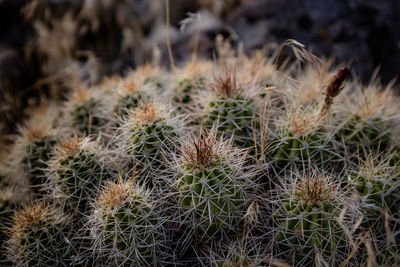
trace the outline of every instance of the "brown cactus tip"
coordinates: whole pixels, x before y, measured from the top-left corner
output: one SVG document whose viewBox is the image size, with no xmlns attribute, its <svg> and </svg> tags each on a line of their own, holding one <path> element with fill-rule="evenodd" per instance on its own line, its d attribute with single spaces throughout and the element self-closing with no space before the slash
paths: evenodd
<svg viewBox="0 0 400 267">
<path fill-rule="evenodd" d="M 304 181 L 301 182 L 298 187 L 301 195 L 302 199 L 307 202 L 316 203 L 323 202 L 331 198 L 331 195 L 334 189 L 332 185 L 328 182 L 324 176 L 317 174 L 312 176 L 306 175 Z"/>
<path fill-rule="evenodd" d="M 103 193 L 101 195 L 98 200 L 98 204 L 102 204 L 110 209 L 121 206 L 124 202 L 129 196 L 133 189 L 134 184 L 133 181 L 129 180 L 125 182 L 124 183 L 121 179 L 118 183 L 112 182 L 108 182 L 104 189 Z"/>
<path fill-rule="evenodd" d="M 135 114 L 134 119 L 135 121 L 144 122 L 150 122 L 154 120 L 157 116 L 157 109 L 156 104 L 152 102 L 148 102 L 145 100 L 144 100 L 141 106 L 137 108 Z"/>
<path fill-rule="evenodd" d="M 203 168 L 208 166 L 212 162 L 216 155 L 220 145 L 221 145 L 221 141 L 219 141 L 211 134 L 204 136 L 204 134 L 199 134 L 197 137 L 193 138 L 188 145 L 183 145 L 183 149 L 182 153 L 185 160 L 192 165 L 196 167 Z"/>
<path fill-rule="evenodd" d="M 37 125 L 34 125 L 34 126 L 22 129 L 22 133 L 28 140 L 32 142 L 38 140 L 42 138 L 46 135 L 46 130 L 43 128 Z"/>
<path fill-rule="evenodd" d="M 82 141 L 83 141 L 83 138 L 79 137 L 76 135 L 75 135 L 72 137 L 66 138 L 61 141 L 59 145 L 55 148 L 58 155 L 70 155 L 75 153 L 80 150 Z"/>
<path fill-rule="evenodd" d="M 13 220 L 15 223 L 14 227 L 19 228 L 23 228 L 23 229 L 36 227 L 35 226 L 44 218 L 45 218 L 49 211 L 49 206 L 47 202 L 42 201 L 40 202 L 31 204 L 26 206 L 14 215 Z"/>
<path fill-rule="evenodd" d="M 122 91 L 126 93 L 133 93 L 139 90 L 139 88 L 134 79 L 129 79 L 125 81 L 124 80 L 122 87 Z"/>
<path fill-rule="evenodd" d="M 214 74 L 214 83 L 210 84 L 209 89 L 222 96 L 229 97 L 240 93 L 241 89 L 241 88 L 237 80 L 236 74 L 235 70 L 230 70 L 226 69 L 224 73 L 221 75 L 217 77 Z"/>
<path fill-rule="evenodd" d="M 75 90 L 72 94 L 72 100 L 77 103 L 81 103 L 85 102 L 91 98 L 93 92 L 91 90 L 85 89 L 80 89 L 82 88 Z"/>
</svg>

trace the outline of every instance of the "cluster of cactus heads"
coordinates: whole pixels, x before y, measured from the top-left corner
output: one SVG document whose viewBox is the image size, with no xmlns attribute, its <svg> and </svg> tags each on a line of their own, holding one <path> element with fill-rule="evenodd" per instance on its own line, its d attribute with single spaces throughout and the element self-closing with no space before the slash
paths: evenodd
<svg viewBox="0 0 400 267">
<path fill-rule="evenodd" d="M 295 41 L 285 42 L 293 49 L 298 58 L 288 65 L 278 67 L 275 63 L 282 47 L 275 53 L 256 52 L 251 56 L 221 50 L 216 61 L 193 60 L 182 67 L 174 67 L 171 72 L 149 64 L 140 67 L 123 77 L 114 77 L 89 88 L 75 83 L 65 102 L 40 107 L 20 129 L 0 167 L 1 263 L 12 266 L 285 266 L 398 266 L 400 262 L 399 240 L 400 166 L 400 99 L 389 86 L 384 87 L 374 80 L 365 86 L 352 77 L 349 68 L 337 68 L 316 58 Z"/>
</svg>

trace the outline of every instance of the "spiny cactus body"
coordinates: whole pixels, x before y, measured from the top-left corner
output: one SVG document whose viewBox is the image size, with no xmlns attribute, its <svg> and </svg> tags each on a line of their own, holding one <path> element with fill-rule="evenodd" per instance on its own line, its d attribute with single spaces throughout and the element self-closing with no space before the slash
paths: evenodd
<svg viewBox="0 0 400 267">
<path fill-rule="evenodd" d="M 93 134 L 106 130 L 110 122 L 110 118 L 112 111 L 111 106 L 108 102 L 110 101 L 106 93 L 98 89 L 98 91 L 80 89 L 73 92 L 67 105 L 66 112 L 66 118 L 76 132 L 81 135 Z"/>
<path fill-rule="evenodd" d="M 165 159 L 174 152 L 176 146 L 175 142 L 179 135 L 179 127 L 176 121 L 170 119 L 169 114 L 165 113 L 162 108 L 155 103 L 150 103 L 144 102 L 132 115 L 132 119 L 124 126 L 126 129 L 126 146 L 125 150 L 132 156 L 135 171 L 138 175 L 138 179 L 142 184 L 146 184 L 152 187 L 156 177 L 155 175 L 165 169 L 167 166 Z"/>
<path fill-rule="evenodd" d="M 56 154 L 51 164 L 52 180 L 49 186 L 51 192 L 65 209 L 82 214 L 88 213 L 89 207 L 89 199 L 95 197 L 102 182 L 107 175 L 107 179 L 113 179 L 112 173 L 106 167 L 106 163 L 102 157 L 98 152 L 97 144 L 87 139 L 74 138 L 65 139 L 56 149 Z"/>
<path fill-rule="evenodd" d="M 116 103 L 114 109 L 114 111 L 118 117 L 128 117 L 129 112 L 140 106 L 143 101 L 150 101 L 148 94 L 138 88 L 138 86 L 133 80 L 127 81 L 129 82 L 122 83 L 120 91 L 117 97 Z"/>
<path fill-rule="evenodd" d="M 274 215 L 274 220 L 276 224 L 277 242 L 277 248 L 279 252 L 287 256 L 293 260 L 293 264 L 310 265 L 317 252 L 328 262 L 333 262 L 335 257 L 340 257 L 339 250 L 345 250 L 347 245 L 345 231 L 340 223 L 338 223 L 339 217 L 343 204 L 337 197 L 334 190 L 333 185 L 329 184 L 326 177 L 316 176 L 310 177 L 306 176 L 286 192 L 281 197 L 282 199 Z"/>
<path fill-rule="evenodd" d="M 311 133 L 304 136 L 297 136 L 288 131 L 284 131 L 278 135 L 278 136 L 274 142 L 272 155 L 272 159 L 276 160 L 278 166 L 283 167 L 287 166 L 293 163 L 301 167 L 307 167 L 312 164 L 321 164 L 333 158 L 333 153 L 329 150 L 330 148 L 325 134 L 320 132 Z"/>
<path fill-rule="evenodd" d="M 93 248 L 102 256 L 105 257 L 105 261 L 110 264 L 114 264 L 119 266 L 148 265 L 155 264 L 164 251 L 162 251 L 166 241 L 166 237 L 161 220 L 155 212 L 153 206 L 146 195 L 138 189 L 135 189 L 132 181 L 124 182 L 120 181 L 119 183 L 109 183 L 104 189 L 100 196 L 94 204 L 95 209 L 92 215 L 93 227 L 92 231 L 97 239 L 95 242 L 97 247 Z"/>
<path fill-rule="evenodd" d="M 372 150 L 376 152 L 383 151 L 390 145 L 391 135 L 384 123 L 379 117 L 376 117 L 365 119 L 358 115 L 353 115 L 348 118 L 343 126 L 339 130 L 338 135 L 338 139 L 343 138 L 347 149 L 348 149 L 351 154 L 356 153 L 361 149 L 364 148 L 368 151 Z M 361 156 L 365 155 L 361 152 Z"/>
<path fill-rule="evenodd" d="M 218 232 L 227 232 L 237 230 L 238 224 L 244 215 L 248 200 L 247 200 L 245 179 L 240 174 L 241 162 L 226 153 L 223 149 L 222 144 L 211 135 L 206 137 L 200 137 L 187 147 L 180 165 L 178 174 L 177 187 L 179 194 L 180 213 L 183 218 L 188 218 L 184 220 L 185 224 L 193 228 L 197 235 L 205 239 L 210 238 Z"/>
<path fill-rule="evenodd" d="M 254 100 L 244 94 L 244 90 L 233 75 L 228 73 L 223 77 L 217 78 L 215 84 L 211 84 L 211 97 L 207 96 L 208 100 L 203 105 L 204 118 L 203 119 L 203 126 L 207 129 L 211 129 L 215 127 L 221 135 L 222 133 L 226 139 L 233 138 L 235 144 L 242 147 L 253 148 L 255 141 L 257 131 L 254 130 L 259 126 L 258 117 L 258 107 Z"/>
<path fill-rule="evenodd" d="M 192 80 L 188 78 L 186 78 L 180 81 L 175 89 L 175 96 L 174 100 L 179 103 L 184 104 L 188 104 L 192 102 L 193 100 L 193 94 L 195 89 L 198 88 L 202 88 L 204 85 L 204 80 L 203 76 Z"/>
<path fill-rule="evenodd" d="M 55 210 L 46 203 L 40 202 L 25 207 L 14 215 L 12 225 L 9 229 L 10 239 L 8 242 L 8 259 L 17 266 L 67 266 L 71 261 L 71 249 L 69 241 L 71 231 L 68 227 L 68 218 L 61 215 L 60 212 Z"/>
</svg>

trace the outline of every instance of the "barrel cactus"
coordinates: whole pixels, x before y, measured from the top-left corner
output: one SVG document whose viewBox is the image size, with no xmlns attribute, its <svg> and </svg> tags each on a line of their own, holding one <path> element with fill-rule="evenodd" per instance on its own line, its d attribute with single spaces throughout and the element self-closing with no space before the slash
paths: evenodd
<svg viewBox="0 0 400 267">
<path fill-rule="evenodd" d="M 220 134 L 223 134 L 226 139 L 233 138 L 235 144 L 242 147 L 253 148 L 255 144 L 255 140 L 257 131 L 255 131 L 259 125 L 258 118 L 258 106 L 252 96 L 256 90 L 251 87 L 245 88 L 239 84 L 238 80 L 233 72 L 226 71 L 221 77 L 215 78 L 215 82 L 208 86 L 210 89 L 207 96 L 202 101 L 203 126 L 208 129 L 216 128 Z"/>
<path fill-rule="evenodd" d="M 93 250 L 100 256 L 99 259 L 103 259 L 103 264 L 119 266 L 149 266 L 161 261 L 162 255 L 165 251 L 166 234 L 163 225 L 163 221 L 155 211 L 154 205 L 149 198 L 146 192 L 134 186 L 134 182 L 131 180 L 126 182 L 120 181 L 118 183 L 110 182 L 104 187 L 100 195 L 94 203 L 94 213 L 90 216 L 91 226 L 91 232 L 93 236 Z"/>
<path fill-rule="evenodd" d="M 237 231 L 239 223 L 244 215 L 248 202 L 248 196 L 246 192 L 247 178 L 242 172 L 243 164 L 243 158 L 239 156 L 238 151 L 232 148 L 227 144 L 217 139 L 211 134 L 204 136 L 200 136 L 184 147 L 183 156 L 179 161 L 176 185 L 179 196 L 179 211 L 182 218 L 182 223 L 197 235 L 201 239 L 205 241 L 217 234 L 233 232 Z"/>
<path fill-rule="evenodd" d="M 97 143 L 92 141 L 88 138 L 71 137 L 64 140 L 55 148 L 56 152 L 53 159 L 51 160 L 49 170 L 51 175 L 48 189 L 56 201 L 67 210 L 79 214 L 85 214 L 90 210 L 89 201 L 96 196 L 98 190 L 104 179 L 113 179 L 113 175 L 112 171 L 108 166 L 104 156 L 100 152 L 102 148 Z"/>
<path fill-rule="evenodd" d="M 337 184 L 333 184 L 329 177 L 315 174 L 301 176 L 297 181 L 289 182 L 289 186 L 285 187 L 279 197 L 278 205 L 273 216 L 277 241 L 276 249 L 278 255 L 286 256 L 294 265 L 310 265 L 317 260 L 317 256 L 322 257 L 324 261 L 333 264 L 337 261 L 344 260 L 344 254 L 348 248 L 348 243 L 346 237 L 345 223 L 341 222 L 339 218 L 341 211 L 345 206 L 341 194 L 340 189 Z"/>
<path fill-rule="evenodd" d="M 7 243 L 8 247 L 8 260 L 17 266 L 68 266 L 71 262 L 71 248 L 69 242 L 71 229 L 68 228 L 68 217 L 63 216 L 61 212 L 56 210 L 43 201 L 25 206 L 13 216 L 12 225 L 8 228 L 10 237 Z"/>
<path fill-rule="evenodd" d="M 145 184 L 151 187 L 156 183 L 156 174 L 161 172 L 166 169 L 167 165 L 165 159 L 172 155 L 176 149 L 176 141 L 181 132 L 180 128 L 179 117 L 173 118 L 171 112 L 167 112 L 166 107 L 158 103 L 145 101 L 133 112 L 123 128 L 125 138 L 124 149 L 131 157 L 134 165 L 133 166 L 140 184 Z"/>
<path fill-rule="evenodd" d="M 80 135 L 91 134 L 106 130 L 111 122 L 110 117 L 112 113 L 112 106 L 110 103 L 110 97 L 106 97 L 107 94 L 103 90 L 78 89 L 72 92 L 69 100 L 66 105 L 65 118 L 66 122 Z"/>
<path fill-rule="evenodd" d="M 294 165 L 301 168 L 306 168 L 313 165 L 323 165 L 335 159 L 335 151 L 330 137 L 328 133 L 321 129 L 321 120 L 318 113 L 310 108 L 305 110 L 300 109 L 291 111 L 289 111 L 287 117 L 278 121 L 278 128 L 275 135 L 272 139 L 269 146 L 270 153 L 267 154 L 268 157 L 274 160 L 279 168 L 285 169 L 290 166 Z"/>
</svg>

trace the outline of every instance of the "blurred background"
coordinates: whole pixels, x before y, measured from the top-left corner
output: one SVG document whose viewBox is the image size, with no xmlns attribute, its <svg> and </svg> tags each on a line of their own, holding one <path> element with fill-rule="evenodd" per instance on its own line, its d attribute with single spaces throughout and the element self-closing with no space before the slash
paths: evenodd
<svg viewBox="0 0 400 267">
<path fill-rule="evenodd" d="M 166 46 L 165 0 L 0 0 L 0 96 L 0 136 L 11 134 L 30 108 L 39 104 L 49 98 L 61 100 L 74 80 L 84 81 L 89 85 L 99 83 L 106 77 L 121 75 L 141 64 L 154 60 L 168 68 L 169 62 Z M 280 43 L 290 38 L 305 44 L 312 52 L 321 57 L 334 57 L 337 62 L 346 62 L 363 82 L 367 83 L 377 66 L 383 83 L 387 83 L 400 74 L 400 0 L 202 0 L 170 0 L 170 35 L 175 62 L 178 66 L 190 59 L 194 51 L 202 58 L 214 58 L 216 48 L 215 38 L 220 35 L 235 48 L 239 48 L 248 53 L 269 44 Z"/>
</svg>

